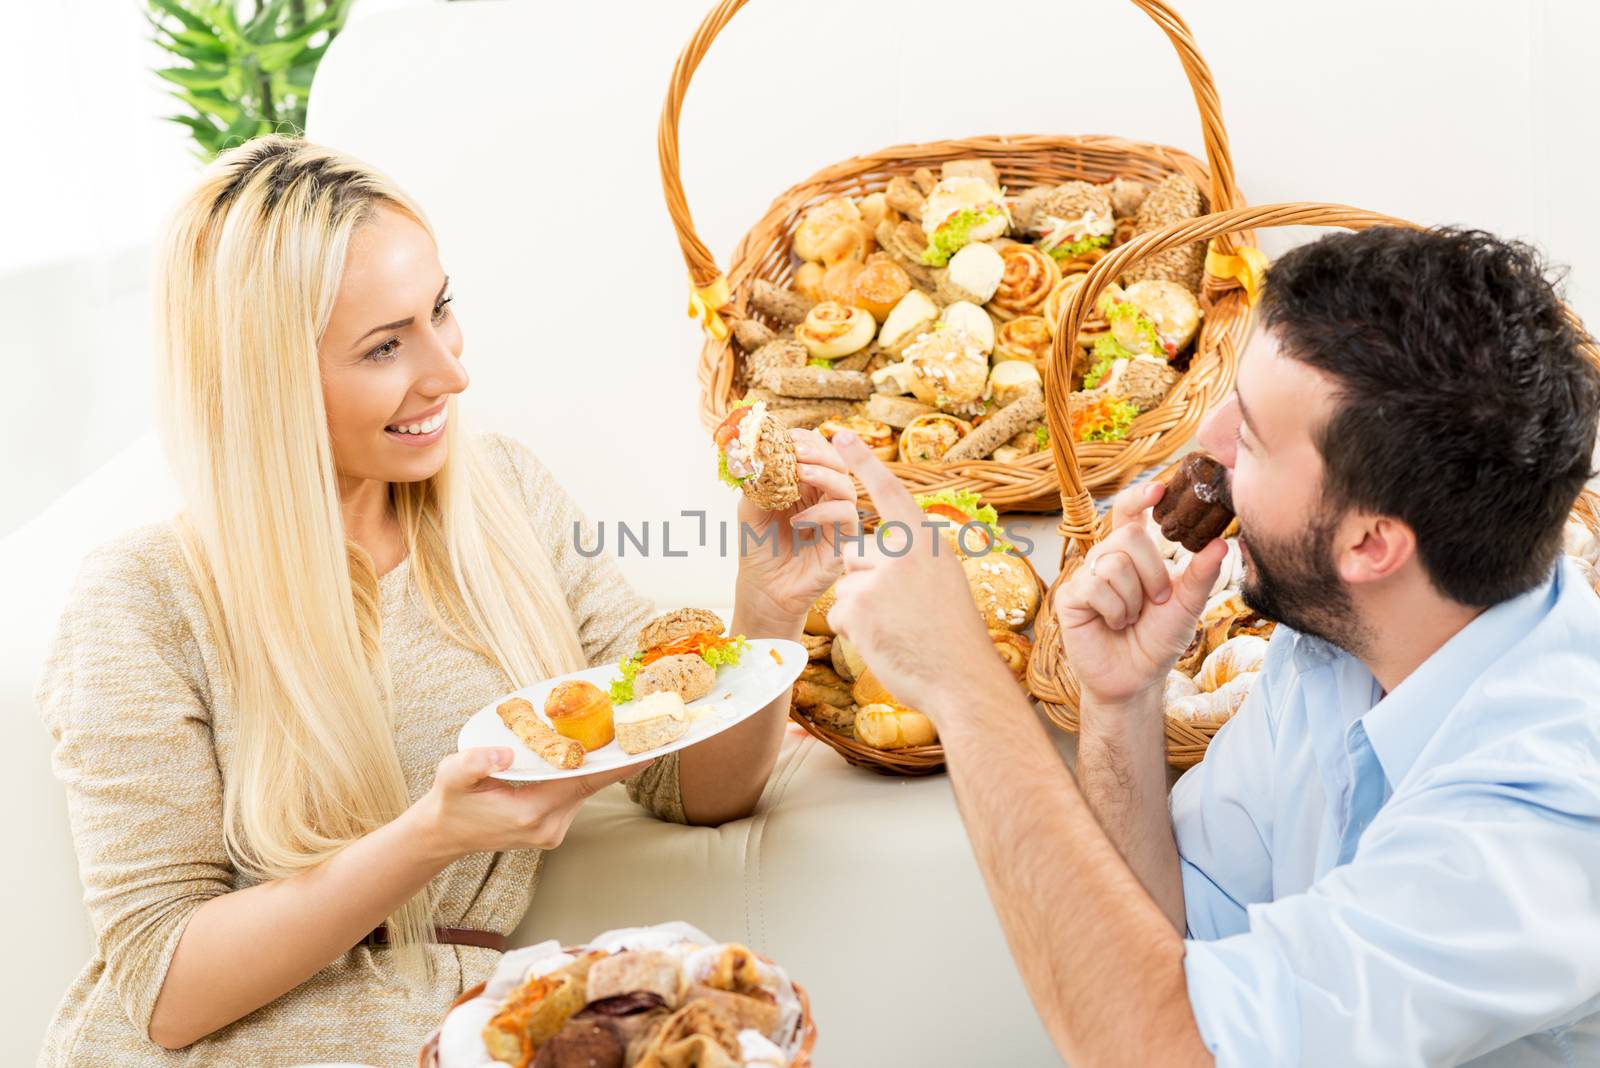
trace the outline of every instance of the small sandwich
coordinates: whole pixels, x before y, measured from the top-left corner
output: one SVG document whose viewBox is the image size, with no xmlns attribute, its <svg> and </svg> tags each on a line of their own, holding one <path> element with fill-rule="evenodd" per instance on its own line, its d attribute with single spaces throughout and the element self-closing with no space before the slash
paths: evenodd
<svg viewBox="0 0 1600 1068">
<path fill-rule="evenodd" d="M 940 532 L 955 546 L 961 555 L 976 555 L 1013 548 L 1001 535 L 997 510 L 991 505 L 981 505 L 978 492 L 945 490 L 934 493 L 915 495 L 916 503 L 931 520 L 942 520 L 947 526 Z"/>
<path fill-rule="evenodd" d="M 1062 184 L 1043 196 L 1030 222 L 1030 229 L 1040 249 L 1059 261 L 1077 261 L 1096 250 L 1108 247 L 1115 229 L 1113 209 L 1107 192 L 1087 182 L 1071 181 Z"/>
<path fill-rule="evenodd" d="M 611 684 L 610 693 L 613 704 L 620 704 L 660 692 L 673 692 L 687 703 L 705 695 L 714 684 L 716 670 L 722 666 L 736 664 L 749 644 L 742 636 L 726 636 L 721 618 L 705 609 L 685 608 L 656 617 L 641 629 L 638 640 L 638 651 L 620 662 L 621 677 Z"/>
<path fill-rule="evenodd" d="M 629 755 L 636 755 L 675 742 L 687 732 L 689 725 L 689 716 L 683 701 L 675 692 L 660 690 L 616 710 L 614 717 L 616 740 L 620 748 Z"/>
<path fill-rule="evenodd" d="M 768 412 L 765 401 L 741 402 L 714 431 L 714 441 L 718 451 L 719 476 L 726 484 L 740 489 L 757 506 L 770 511 L 779 511 L 796 503 L 801 498 L 797 457 L 788 429 Z"/>
<path fill-rule="evenodd" d="M 940 180 L 928 196 L 923 210 L 922 226 L 927 238 L 927 246 L 922 255 L 922 263 L 932 267 L 945 267 L 955 253 L 970 244 L 985 242 L 1003 236 L 1011 226 L 1011 216 L 1002 191 L 982 177 L 957 175 Z"/>
<path fill-rule="evenodd" d="M 1202 312 L 1193 295 L 1181 285 L 1171 281 L 1149 280 L 1132 284 L 1125 290 L 1115 284 L 1109 285 L 1099 298 L 1097 309 L 1108 325 L 1109 331 L 1095 340 L 1089 368 L 1084 377 L 1084 388 L 1095 389 L 1117 361 L 1146 357 L 1167 361 L 1175 360 L 1197 334 Z"/>
</svg>

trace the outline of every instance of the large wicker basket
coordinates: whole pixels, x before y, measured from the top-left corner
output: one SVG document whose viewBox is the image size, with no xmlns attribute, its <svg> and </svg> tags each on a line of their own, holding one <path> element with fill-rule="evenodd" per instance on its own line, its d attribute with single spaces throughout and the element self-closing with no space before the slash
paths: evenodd
<svg viewBox="0 0 1600 1068">
<path fill-rule="evenodd" d="M 1186 23 L 1161 0 L 1133 0 L 1163 31 L 1179 55 L 1199 110 L 1208 166 L 1176 148 L 1112 137 L 1045 135 L 991 136 L 896 146 L 834 164 L 781 194 L 736 248 L 726 276 L 696 232 L 680 178 L 678 135 L 680 111 L 692 76 L 714 39 L 747 0 L 720 0 L 682 51 L 674 70 L 660 120 L 658 145 L 663 188 L 691 279 L 691 315 L 701 318 L 709 334 L 699 362 L 700 420 L 709 431 L 722 421 L 745 387 L 740 355 L 728 338 L 726 321 L 752 317 L 748 290 L 756 278 L 787 286 L 793 276 L 792 236 L 804 209 L 836 195 L 862 195 L 884 189 L 891 178 L 955 159 L 990 159 L 1006 184 L 1018 188 L 1075 180 L 1101 182 L 1120 176 L 1154 182 L 1182 172 L 1207 193 L 1211 211 L 1241 205 L 1215 85 Z M 1206 314 L 1190 367 L 1160 406 L 1140 417 L 1123 440 L 1085 446 L 1079 456 L 1087 486 L 1111 490 L 1173 454 L 1193 433 L 1202 414 L 1230 389 L 1238 352 L 1248 328 L 1250 306 L 1237 291 L 1208 272 L 1201 295 Z M 1052 458 L 1043 450 L 1009 463 L 987 460 L 948 463 L 890 462 L 889 467 L 915 492 L 970 489 L 1001 511 L 1051 512 L 1057 508 L 1058 488 Z M 1249 243 L 1249 235 L 1223 235 L 1219 251 L 1234 253 L 1233 240 Z"/>
<path fill-rule="evenodd" d="M 813 1068 L 812 1053 L 816 1043 L 817 1035 L 808 995 L 800 984 L 794 983 L 794 989 L 802 1009 L 802 1033 L 801 1044 L 790 1064 L 790 1068 Z M 417 1068 L 438 1068 L 438 1054 L 439 1032 L 437 1029 L 430 1034 L 419 1052 Z M 462 993 L 450 1006 L 451 1010 L 481 995 L 485 988 L 485 983 L 480 982 Z"/>
<path fill-rule="evenodd" d="M 944 750 L 940 743 L 889 750 L 874 749 L 851 737 L 829 730 L 815 723 L 791 703 L 791 718 L 810 734 L 836 751 L 851 765 L 887 775 L 914 776 L 933 774 L 943 770 L 945 765 Z M 1026 556 L 1016 554 L 1027 567 L 1040 591 L 1040 619 L 1043 612 L 1048 591 L 1043 579 Z"/>
<path fill-rule="evenodd" d="M 1060 474 L 1063 543 L 1060 573 L 1044 602 L 1035 626 L 1036 641 L 1028 678 L 1030 691 L 1043 703 L 1051 720 L 1066 731 L 1077 732 L 1079 689 L 1063 652 L 1059 626 L 1052 607 L 1054 590 L 1078 570 L 1088 549 L 1107 533 L 1105 520 L 1098 516 L 1080 462 L 1065 429 L 1068 424 L 1067 391 L 1076 346 L 1065 346 L 1062 339 L 1071 337 L 1104 287 L 1137 260 L 1195 240 L 1214 240 L 1228 233 L 1263 227 L 1294 226 L 1327 226 L 1358 230 L 1380 225 L 1414 227 L 1413 223 L 1343 205 L 1314 203 L 1287 203 L 1220 212 L 1140 236 L 1117 249 L 1097 263 L 1066 309 L 1046 378 L 1047 417 L 1050 422 L 1052 451 Z M 1222 722 L 1189 722 L 1168 718 L 1165 724 L 1169 765 L 1182 770 L 1198 763 Z M 1600 499 L 1586 489 L 1574 506 L 1574 516 L 1600 534 Z M 1585 344 L 1585 356 L 1600 367 L 1600 350 L 1592 341 Z M 1232 283 L 1245 288 L 1243 278 Z"/>
</svg>

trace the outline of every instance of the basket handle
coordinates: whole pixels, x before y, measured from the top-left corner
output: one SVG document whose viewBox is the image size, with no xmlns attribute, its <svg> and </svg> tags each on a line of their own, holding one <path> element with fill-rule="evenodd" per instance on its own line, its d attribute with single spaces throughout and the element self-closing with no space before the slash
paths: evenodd
<svg viewBox="0 0 1600 1068">
<path fill-rule="evenodd" d="M 659 121 L 658 154 L 665 199 L 688 270 L 691 287 L 690 315 L 700 319 L 706 328 L 720 338 L 727 331 L 716 311 L 730 299 L 727 282 L 708 248 L 696 232 L 682 185 L 678 135 L 682 104 L 695 71 L 716 37 L 748 0 L 719 0 L 681 51 L 673 71 Z M 1185 21 L 1162 0 L 1130 0 L 1161 28 L 1178 54 L 1199 109 L 1205 151 L 1211 180 L 1210 206 L 1213 211 L 1231 210 L 1239 200 L 1227 136 L 1214 80 Z M 1236 251 L 1231 244 L 1218 244 L 1219 252 L 1230 254 Z"/>
<path fill-rule="evenodd" d="M 1083 479 L 1070 426 L 1069 398 L 1079 330 L 1105 287 L 1138 262 L 1165 251 L 1198 241 L 1215 240 L 1220 253 L 1221 239 L 1231 233 L 1265 227 L 1316 225 L 1359 230 L 1381 225 L 1415 228 L 1415 224 L 1389 216 L 1339 204 L 1298 202 L 1238 208 L 1186 220 L 1135 237 L 1100 259 L 1073 293 L 1056 332 L 1045 375 L 1046 414 L 1050 444 L 1060 482 L 1063 513 L 1060 529 L 1063 536 L 1062 565 L 1073 548 L 1084 553 L 1106 533 Z M 1225 299 L 1245 299 L 1244 293 L 1237 289 Z M 1194 415 L 1196 426 L 1205 413 L 1198 410 Z M 1590 356 L 1600 364 L 1600 350 Z"/>
</svg>

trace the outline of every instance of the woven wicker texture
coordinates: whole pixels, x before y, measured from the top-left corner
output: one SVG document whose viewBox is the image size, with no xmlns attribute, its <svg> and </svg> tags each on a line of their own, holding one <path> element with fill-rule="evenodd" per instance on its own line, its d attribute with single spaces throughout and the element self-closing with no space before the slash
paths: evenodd
<svg viewBox="0 0 1600 1068">
<path fill-rule="evenodd" d="M 891 178 L 957 159 L 990 159 L 1008 188 L 1020 189 L 1075 180 L 1103 182 L 1119 176 L 1155 183 L 1174 173 L 1186 174 L 1207 195 L 1212 211 L 1241 205 L 1214 81 L 1186 23 L 1161 0 L 1132 0 L 1160 27 L 1179 56 L 1199 110 L 1207 165 L 1174 148 L 1107 136 L 1020 135 L 979 137 L 895 146 L 833 164 L 781 194 L 737 246 L 725 273 L 696 232 L 680 178 L 678 131 L 680 113 L 692 76 L 716 37 L 747 0 L 723 0 L 708 15 L 683 50 L 674 69 L 660 119 L 658 147 L 664 193 L 693 286 L 698 290 L 726 277 L 732 299 L 720 312 L 727 322 L 757 316 L 749 304 L 749 287 L 756 278 L 787 286 L 793 278 L 792 236 L 804 210 L 837 195 L 861 196 L 884 189 Z M 1109 491 L 1174 454 L 1189 439 L 1202 414 L 1228 391 L 1249 320 L 1249 303 L 1224 281 L 1207 275 L 1201 298 L 1207 311 L 1189 369 L 1160 406 L 1140 416 L 1124 440 L 1086 445 L 1079 456 L 1089 486 Z M 990 460 L 937 463 L 890 462 L 890 469 L 914 491 L 973 490 L 1002 511 L 1054 512 L 1059 491 L 1051 458 L 1041 451 L 1008 463 Z M 745 388 L 741 354 L 731 340 L 708 337 L 698 365 L 701 422 L 709 431 L 719 424 Z M 1222 236 L 1218 249 L 1232 253 L 1234 240 L 1249 243 L 1248 232 Z"/>
</svg>

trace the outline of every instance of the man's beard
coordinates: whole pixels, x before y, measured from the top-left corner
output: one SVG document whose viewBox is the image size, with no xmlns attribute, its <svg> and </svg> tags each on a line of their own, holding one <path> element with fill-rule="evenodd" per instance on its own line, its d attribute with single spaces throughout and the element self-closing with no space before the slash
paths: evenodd
<svg viewBox="0 0 1600 1068">
<path fill-rule="evenodd" d="M 1251 537 L 1241 530 L 1240 540 L 1248 551 L 1249 566 L 1240 590 L 1245 604 L 1257 613 L 1300 632 L 1316 637 L 1359 656 L 1366 634 L 1347 588 L 1338 576 L 1332 550 L 1333 538 L 1339 517 L 1320 509 L 1306 529 L 1295 537 L 1276 542 Z"/>
</svg>

